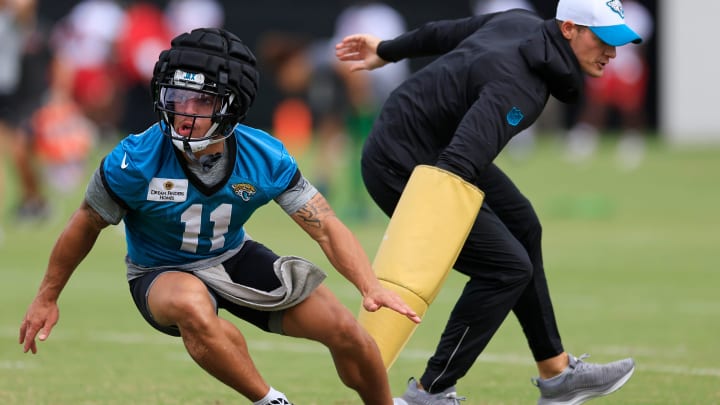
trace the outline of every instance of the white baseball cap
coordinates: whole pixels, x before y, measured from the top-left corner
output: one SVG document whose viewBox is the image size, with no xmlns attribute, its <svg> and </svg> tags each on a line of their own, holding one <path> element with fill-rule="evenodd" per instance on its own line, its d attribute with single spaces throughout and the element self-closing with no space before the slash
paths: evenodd
<svg viewBox="0 0 720 405">
<path fill-rule="evenodd" d="M 612 46 L 621 46 L 631 42 L 636 44 L 642 42 L 641 38 L 638 34 L 625 24 L 625 17 L 623 8 L 620 0 L 559 0 L 556 13 L 556 19 L 562 21 L 571 21 L 579 25 L 586 26 L 605 43 Z"/>
</svg>

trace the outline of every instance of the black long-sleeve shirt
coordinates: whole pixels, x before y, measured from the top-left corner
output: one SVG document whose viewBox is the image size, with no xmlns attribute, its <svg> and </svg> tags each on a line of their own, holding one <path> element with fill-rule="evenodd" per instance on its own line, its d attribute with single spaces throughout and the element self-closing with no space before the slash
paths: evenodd
<svg viewBox="0 0 720 405">
<path fill-rule="evenodd" d="M 494 159 L 512 137 L 532 124 L 543 110 L 550 94 L 564 102 L 576 102 L 582 90 L 583 76 L 579 64 L 567 40 L 563 38 L 555 20 L 544 20 L 532 13 L 521 9 L 460 19 L 432 22 L 391 40 L 381 41 L 377 55 L 389 61 L 421 56 L 440 55 L 437 59 L 414 74 L 397 88 L 386 102 L 375 124 L 368 140 L 382 156 L 376 156 L 407 176 L 417 164 L 435 165 L 455 173 L 472 183 Z"/>
</svg>

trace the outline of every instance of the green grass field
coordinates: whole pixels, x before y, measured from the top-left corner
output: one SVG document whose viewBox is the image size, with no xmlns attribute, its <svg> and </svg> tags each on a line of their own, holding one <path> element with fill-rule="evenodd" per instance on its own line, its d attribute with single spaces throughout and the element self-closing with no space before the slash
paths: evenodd
<svg viewBox="0 0 720 405">
<path fill-rule="evenodd" d="M 579 167 L 563 162 L 557 143 L 545 140 L 530 160 L 520 163 L 504 159 L 499 162 L 533 202 L 543 222 L 546 268 L 566 349 L 574 354 L 591 353 L 590 361 L 604 362 L 632 355 L 638 363 L 635 375 L 622 390 L 610 397 L 593 402 L 611 404 L 720 404 L 720 214 L 720 148 L 671 148 L 659 143 L 650 145 L 646 161 L 638 171 L 624 172 L 614 165 L 612 144 L 605 144 L 597 158 Z M 204 373 L 187 355 L 180 340 L 155 332 L 139 317 L 128 292 L 123 264 L 124 240 L 120 227 L 108 228 L 71 280 L 60 300 L 61 318 L 49 340 L 40 344 L 38 355 L 23 354 L 17 339 L 19 323 L 40 282 L 52 244 L 82 194 L 78 191 L 55 197 L 55 216 L 45 224 L 15 224 L 6 216 L 0 256 L 0 405 L 48 404 L 195 404 L 214 405 L 248 402 Z M 268 335 L 239 322 L 257 364 L 271 384 L 286 393 L 297 405 L 360 404 L 354 393 L 340 384 L 325 348 L 313 342 Z M 458 392 L 469 399 L 463 404 L 532 404 L 539 394 L 529 381 L 536 371 L 516 319 L 511 315 L 468 375 L 457 384 Z M 389 374 L 394 394 L 401 395 L 408 377 L 419 375 L 437 340 L 446 316 L 465 280 L 453 274 Z M 260 211 L 247 227 L 254 237 L 283 254 L 301 255 L 330 270 L 318 247 L 273 204 Z M 369 220 L 348 222 L 373 257 L 387 221 L 373 208 Z M 331 272 L 327 284 L 355 312 L 360 304 L 357 293 L 348 282 Z M 341 192 L 332 196 L 340 209 L 348 201 Z"/>
</svg>

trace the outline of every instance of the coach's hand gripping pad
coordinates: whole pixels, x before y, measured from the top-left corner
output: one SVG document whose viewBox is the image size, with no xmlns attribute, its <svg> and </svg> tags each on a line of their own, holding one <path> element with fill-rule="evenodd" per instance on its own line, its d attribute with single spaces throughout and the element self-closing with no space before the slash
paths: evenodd
<svg viewBox="0 0 720 405">
<path fill-rule="evenodd" d="M 483 192 L 457 175 L 433 166 L 419 165 L 414 169 L 391 218 L 373 263 L 375 273 L 383 286 L 394 291 L 422 317 L 438 293 L 457 258 L 479 211 L 484 198 Z M 358 319 L 361 324 L 377 342 L 386 368 L 390 368 L 416 328 L 416 324 L 404 316 L 386 308 L 371 313 L 361 307 Z"/>
</svg>

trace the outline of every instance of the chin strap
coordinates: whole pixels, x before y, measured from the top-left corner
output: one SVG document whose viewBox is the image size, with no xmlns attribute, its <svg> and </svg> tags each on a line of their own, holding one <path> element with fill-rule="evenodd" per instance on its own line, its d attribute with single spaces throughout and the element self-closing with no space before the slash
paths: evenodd
<svg viewBox="0 0 720 405">
<path fill-rule="evenodd" d="M 194 163 L 199 164 L 199 160 L 198 159 L 195 155 L 188 141 L 178 141 L 174 139 L 173 138 L 173 143 L 177 146 L 179 142 L 182 142 L 182 150 L 186 156 L 190 161 Z"/>
</svg>

